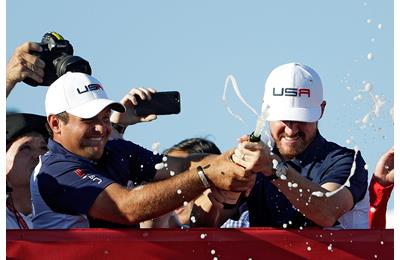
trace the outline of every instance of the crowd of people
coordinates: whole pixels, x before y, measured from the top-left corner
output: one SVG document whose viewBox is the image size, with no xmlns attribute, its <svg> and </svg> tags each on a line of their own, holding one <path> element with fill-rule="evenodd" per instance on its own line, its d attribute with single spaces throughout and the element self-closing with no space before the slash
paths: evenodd
<svg viewBox="0 0 400 260">
<path fill-rule="evenodd" d="M 44 103 L 46 116 L 23 113 L 8 113 L 6 125 L 7 135 L 6 159 L 7 201 L 6 205 L 7 229 L 61 229 L 99 227 L 177 228 L 200 227 L 221 227 L 226 228 L 249 227 L 302 228 L 314 226 L 342 229 L 365 228 L 385 228 L 386 207 L 394 184 L 394 148 L 390 149 L 381 156 L 370 181 L 361 153 L 326 140 L 318 129 L 318 122 L 322 117 L 327 106 L 320 77 L 311 67 L 298 63 L 289 63 L 276 67 L 267 78 L 264 100 L 273 148 L 262 141 L 252 142 L 247 134 L 241 137 L 237 146 L 222 153 L 212 141 L 201 138 L 187 138 L 158 155 L 123 138 L 125 130 L 136 123 L 156 120 L 156 115 L 137 116 L 134 109 L 139 100 L 149 100 L 156 91 L 150 88 L 133 88 L 118 102 L 108 98 L 104 86 L 98 79 L 80 72 L 67 72 L 49 85 Z M 27 42 L 17 48 L 7 64 L 6 95 L 10 95 L 17 83 L 29 77 L 40 83 L 44 75 L 45 62 L 30 52 L 42 50 L 39 44 Z"/>
</svg>

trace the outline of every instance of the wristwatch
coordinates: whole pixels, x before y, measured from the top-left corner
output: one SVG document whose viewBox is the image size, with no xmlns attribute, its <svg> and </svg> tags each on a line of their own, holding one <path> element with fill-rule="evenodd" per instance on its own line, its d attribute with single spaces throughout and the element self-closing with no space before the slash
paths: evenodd
<svg viewBox="0 0 400 260">
<path fill-rule="evenodd" d="M 275 175 L 278 179 L 285 180 L 287 179 L 287 173 L 289 168 L 287 163 L 284 161 L 279 162 L 273 163 L 273 168 L 275 171 Z"/>
</svg>

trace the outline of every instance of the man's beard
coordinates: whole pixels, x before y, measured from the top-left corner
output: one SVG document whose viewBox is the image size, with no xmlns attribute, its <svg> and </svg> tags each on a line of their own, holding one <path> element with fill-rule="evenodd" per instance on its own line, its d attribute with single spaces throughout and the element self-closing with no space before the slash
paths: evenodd
<svg viewBox="0 0 400 260">
<path fill-rule="evenodd" d="M 304 152 L 310 143 L 306 141 L 308 140 L 304 140 L 304 133 L 300 131 L 299 131 L 296 136 L 300 138 L 294 144 L 290 144 L 284 143 L 286 144 L 282 145 L 282 139 L 285 138 L 286 134 L 281 134 L 279 137 L 279 142 L 276 142 L 277 147 L 281 156 L 287 159 L 292 159 L 297 156 Z"/>
</svg>

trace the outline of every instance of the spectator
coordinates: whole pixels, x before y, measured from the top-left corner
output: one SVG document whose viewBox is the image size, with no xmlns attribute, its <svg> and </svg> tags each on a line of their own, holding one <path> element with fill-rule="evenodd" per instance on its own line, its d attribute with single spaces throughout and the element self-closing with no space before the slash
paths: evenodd
<svg viewBox="0 0 400 260">
<path fill-rule="evenodd" d="M 29 183 L 30 176 L 39 159 L 39 156 L 47 151 L 46 145 L 48 136 L 45 125 L 46 123 L 46 118 L 38 115 L 22 113 L 11 113 L 6 115 L 6 181 L 7 185 L 6 212 L 6 229 L 23 229 L 32 228 L 31 215 L 32 210 Z M 41 51 L 40 45 L 31 42 L 27 42 L 16 48 L 6 67 L 6 96 L 7 98 L 17 83 L 29 77 L 41 82 L 44 73 L 44 62 L 37 57 L 28 53 L 31 51 Z"/>
<path fill-rule="evenodd" d="M 318 121 L 323 115 L 327 103 L 323 99 L 323 92 L 321 80 L 317 73 L 309 67 L 298 63 L 289 63 L 278 67 L 272 71 L 266 82 L 263 109 L 269 122 L 270 134 L 274 142 L 272 151 L 262 142 L 254 143 L 249 141 L 249 137 L 245 136 L 240 139 L 240 143 L 232 158 L 237 163 L 258 172 L 256 183 L 247 201 L 249 216 L 250 226 L 282 227 L 295 228 L 309 226 L 331 227 L 338 226 L 349 228 L 360 227 L 357 222 L 367 223 L 368 204 L 363 202 L 369 202 L 365 197 L 367 189 L 367 172 L 364 167 L 365 163 L 360 153 L 340 146 L 323 138 L 318 129 Z M 195 224 L 202 225 L 221 225 L 221 214 L 212 214 L 207 218 L 203 218 Z M 342 221 L 341 217 L 352 209 L 360 201 L 360 207 Z M 216 211 L 223 211 L 222 207 L 215 205 Z M 193 215 L 199 214 L 194 207 Z M 254 157 L 260 158 L 255 161 Z"/>
<path fill-rule="evenodd" d="M 6 115 L 6 181 L 7 185 L 6 212 L 6 229 L 27 229 L 32 228 L 31 212 L 32 212 L 30 188 L 29 186 L 30 176 L 39 160 L 39 156 L 43 154 L 47 151 L 47 144 L 46 117 L 32 114 L 18 113 L 14 113 Z"/>
<path fill-rule="evenodd" d="M 163 152 L 163 154 L 176 157 L 181 157 L 185 158 L 192 154 L 221 154 L 221 152 L 217 146 L 212 142 L 206 139 L 202 138 L 190 138 L 182 141 L 174 145 Z M 146 221 L 141 223 L 140 226 L 142 228 L 164 228 L 189 227 L 190 215 L 193 206 L 194 200 L 191 201 L 183 204 L 186 204 L 178 208 L 173 211 L 166 214 L 158 218 L 151 220 Z"/>
<path fill-rule="evenodd" d="M 376 166 L 375 171 L 372 177 L 369 188 L 370 199 L 369 222 L 369 228 L 374 229 L 385 229 L 386 225 L 386 214 L 387 204 L 394 186 L 394 149 L 392 148 L 380 157 L 380 158 Z"/>
<path fill-rule="evenodd" d="M 184 201 L 190 201 L 212 185 L 225 190 L 239 191 L 248 190 L 254 184 L 255 176 L 250 168 L 246 169 L 233 163 L 229 159 L 234 150 L 230 150 L 221 155 L 195 156 L 188 158 L 177 158 L 155 154 L 128 141 L 119 139 L 108 141 L 111 130 L 110 116 L 112 109 L 120 114 L 120 122 L 123 122 L 125 109 L 121 104 L 108 99 L 101 83 L 91 76 L 80 73 L 67 72 L 53 83 L 49 88 L 46 97 L 46 108 L 47 120 L 52 133 L 48 146 L 50 151 L 44 156 L 31 179 L 31 189 L 33 205 L 33 228 L 76 228 L 89 227 L 88 216 L 115 223 L 126 224 L 133 224 L 162 215 L 182 205 Z M 153 182 L 139 187 L 133 187 L 142 181 Z M 170 178 L 170 171 L 174 171 L 177 175 Z"/>
</svg>

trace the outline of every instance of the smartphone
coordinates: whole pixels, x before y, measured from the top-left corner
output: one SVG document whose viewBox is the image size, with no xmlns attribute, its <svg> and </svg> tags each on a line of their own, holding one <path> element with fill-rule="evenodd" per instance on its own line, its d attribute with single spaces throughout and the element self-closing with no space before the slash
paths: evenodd
<svg viewBox="0 0 400 260">
<path fill-rule="evenodd" d="M 157 92 L 153 94 L 151 100 L 138 100 L 138 104 L 135 108 L 136 115 L 140 116 L 144 116 L 152 114 L 160 115 L 179 114 L 181 109 L 180 106 L 180 93 L 177 91 L 167 91 L 165 92 Z"/>
</svg>

